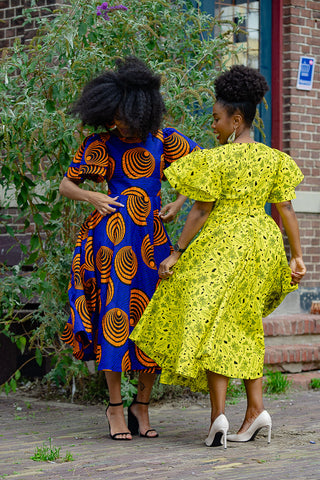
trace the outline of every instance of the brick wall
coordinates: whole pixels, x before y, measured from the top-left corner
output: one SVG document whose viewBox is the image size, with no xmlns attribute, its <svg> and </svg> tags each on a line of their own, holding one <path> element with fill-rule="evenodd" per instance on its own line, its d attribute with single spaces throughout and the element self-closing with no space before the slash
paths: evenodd
<svg viewBox="0 0 320 480">
<path fill-rule="evenodd" d="M 24 18 L 17 18 L 23 13 L 23 9 L 31 7 L 31 0 L 0 0 L 0 49 L 13 46 L 15 38 L 19 38 L 22 44 L 28 42 L 34 35 L 36 31 L 36 21 L 34 20 L 27 25 L 23 26 Z M 35 18 L 41 16 L 45 16 L 52 13 L 46 9 L 53 10 L 57 4 L 62 2 L 59 0 L 37 0 L 37 7 L 32 7 L 33 11 L 32 16 Z"/>
<path fill-rule="evenodd" d="M 305 175 L 305 179 L 299 189 L 305 192 L 320 193 L 320 101 L 320 0 L 284 0 L 284 17 L 283 74 L 284 79 L 283 92 L 283 149 L 295 159 Z M 303 287 L 320 287 L 320 213 L 315 204 L 315 212 L 301 212 L 297 214 L 300 227 L 304 258 L 307 266 L 308 272 L 303 282 Z M 297 90 L 296 85 L 300 56 L 308 56 L 316 58 L 313 87 L 311 91 Z"/>
<path fill-rule="evenodd" d="M 37 31 L 36 20 L 39 16 L 44 16 L 51 15 L 51 12 L 59 5 L 65 3 L 64 0 L 36 0 L 36 7 L 32 5 L 32 17 L 35 19 L 27 25 L 23 26 L 24 18 L 19 18 L 23 13 L 23 9 L 31 8 L 32 0 L 0 0 L 0 51 L 4 48 L 12 47 L 16 38 L 20 39 L 21 43 L 24 44 L 31 40 Z M 4 262 L 8 265 L 14 265 L 18 263 L 22 260 L 23 255 L 21 250 L 17 243 L 7 234 L 3 225 L 0 229 L 0 263 Z M 17 234 L 17 239 L 26 245 L 29 243 L 30 235 L 35 228 L 31 225 L 27 231 L 23 231 L 23 227 L 24 221 L 19 218 L 19 211 L 13 206 L 14 202 L 8 210 L 2 209 L 0 211 L 2 215 L 10 215 L 13 223 L 9 225 Z M 0 205 L 2 204 L 3 198 L 3 193 L 0 188 Z"/>
</svg>

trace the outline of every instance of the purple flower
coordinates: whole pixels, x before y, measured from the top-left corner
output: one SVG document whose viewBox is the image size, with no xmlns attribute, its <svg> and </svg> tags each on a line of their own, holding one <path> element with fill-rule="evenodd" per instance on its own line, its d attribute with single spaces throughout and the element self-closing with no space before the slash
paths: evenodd
<svg viewBox="0 0 320 480">
<path fill-rule="evenodd" d="M 109 13 L 115 10 L 123 10 L 125 11 L 129 9 L 127 7 L 123 5 L 109 6 L 107 2 L 103 2 L 102 4 L 97 7 L 97 11 L 96 12 L 98 16 L 102 16 L 105 20 L 109 21 L 110 20 Z"/>
</svg>

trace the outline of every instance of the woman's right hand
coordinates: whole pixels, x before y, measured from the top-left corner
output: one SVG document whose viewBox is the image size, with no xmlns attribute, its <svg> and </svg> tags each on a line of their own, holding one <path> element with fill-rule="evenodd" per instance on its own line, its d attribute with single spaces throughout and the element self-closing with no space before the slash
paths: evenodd
<svg viewBox="0 0 320 480">
<path fill-rule="evenodd" d="M 177 262 L 181 255 L 181 253 L 179 252 L 173 252 L 171 255 L 162 261 L 159 267 L 158 273 L 160 278 L 162 279 L 166 279 L 170 277 L 174 272 L 171 269 Z"/>
<path fill-rule="evenodd" d="M 113 198 L 105 194 L 98 192 L 91 191 L 89 197 L 89 201 L 96 209 L 100 214 L 106 216 L 104 215 L 110 214 L 116 211 L 116 207 L 124 207 L 124 205 L 116 201 L 120 197 L 118 196 L 117 196 Z"/>
<path fill-rule="evenodd" d="M 116 207 L 124 207 L 124 205 L 116 201 L 120 197 L 118 196 L 113 198 L 103 193 L 90 190 L 83 189 L 78 186 L 76 182 L 64 176 L 60 184 L 59 190 L 60 194 L 65 196 L 73 200 L 80 201 L 84 201 L 92 204 L 101 215 L 105 215 L 110 214 L 116 211 Z"/>
</svg>

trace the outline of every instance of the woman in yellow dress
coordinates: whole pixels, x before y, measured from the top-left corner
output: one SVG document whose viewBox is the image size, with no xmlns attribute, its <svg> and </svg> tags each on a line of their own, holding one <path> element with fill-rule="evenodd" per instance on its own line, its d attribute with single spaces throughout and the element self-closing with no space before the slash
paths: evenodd
<svg viewBox="0 0 320 480">
<path fill-rule="evenodd" d="M 288 293 L 296 289 L 306 270 L 303 262 L 297 221 L 291 202 L 295 197 L 295 188 L 304 178 L 293 159 L 286 154 L 253 140 L 249 134 L 257 107 L 268 89 L 266 81 L 260 73 L 248 67 L 237 65 L 218 77 L 215 83 L 216 102 L 213 108 L 213 129 L 221 145 L 217 148 L 195 152 L 177 161 L 165 171 L 166 178 L 178 192 L 195 200 L 173 253 L 160 264 L 159 277 L 164 278 L 131 336 L 135 343 L 162 367 L 161 383 L 188 385 L 193 391 L 210 391 L 211 407 L 211 426 L 205 443 L 209 446 L 226 445 L 226 440 L 243 442 L 252 439 L 260 428 L 268 427 L 268 442 L 271 437 L 271 419 L 263 404 L 262 381 L 265 348 L 262 319 L 273 311 Z M 247 408 L 244 421 L 237 435 L 227 435 L 228 422 L 224 414 L 227 386 L 230 377 L 244 379 L 247 396 Z M 289 240 L 291 255 L 289 266 L 285 253 L 281 231 L 264 209 L 266 202 L 275 203 Z"/>
</svg>

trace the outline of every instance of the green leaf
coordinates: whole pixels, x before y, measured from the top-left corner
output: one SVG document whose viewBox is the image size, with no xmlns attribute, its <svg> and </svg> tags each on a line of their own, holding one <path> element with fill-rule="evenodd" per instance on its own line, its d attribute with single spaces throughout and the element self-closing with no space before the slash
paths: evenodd
<svg viewBox="0 0 320 480">
<path fill-rule="evenodd" d="M 43 357 L 41 352 L 39 348 L 36 348 L 35 356 L 37 364 L 40 366 L 41 366 L 43 361 Z"/>
<path fill-rule="evenodd" d="M 56 205 L 55 205 L 51 213 L 51 218 L 52 220 L 56 220 L 60 218 L 61 218 L 62 214 L 61 215 L 61 210 L 60 206 Z"/>
<path fill-rule="evenodd" d="M 43 220 L 42 216 L 39 214 L 37 213 L 33 215 L 33 219 L 36 224 L 41 226 L 44 223 Z"/>
<path fill-rule="evenodd" d="M 20 370 L 17 370 L 15 373 L 15 380 L 19 380 L 21 376 L 21 374 Z"/>
<path fill-rule="evenodd" d="M 7 232 L 10 236 L 14 237 L 15 233 L 13 229 L 10 225 L 4 224 L 6 225 L 4 225 Z"/>
<path fill-rule="evenodd" d="M 51 209 L 48 205 L 44 204 L 37 204 L 37 209 L 41 212 L 48 213 L 52 210 Z"/>
<path fill-rule="evenodd" d="M 7 381 L 4 385 L 4 388 L 6 395 L 10 395 L 9 394 L 11 390 L 10 386 L 8 382 Z"/>
<path fill-rule="evenodd" d="M 87 29 L 88 27 L 86 23 L 80 23 L 78 30 L 78 34 L 81 36 L 85 35 L 87 33 Z"/>
<path fill-rule="evenodd" d="M 29 265 L 34 264 L 37 259 L 39 255 L 39 252 L 35 251 L 37 252 L 34 252 L 26 259 L 24 263 L 26 264 L 24 265 Z"/>
<path fill-rule="evenodd" d="M 20 243 L 20 248 L 23 254 L 26 255 L 28 250 L 26 245 L 25 245 L 22 243 Z"/>
<path fill-rule="evenodd" d="M 39 248 L 40 244 L 40 240 L 38 235 L 37 234 L 33 234 L 30 240 L 30 246 L 32 250 Z"/>
<path fill-rule="evenodd" d="M 23 354 L 25 350 L 26 344 L 26 338 L 22 336 L 16 339 L 16 345 L 17 347 L 20 351 Z"/>
<path fill-rule="evenodd" d="M 3 165 L 1 171 L 3 176 L 8 180 L 10 179 L 11 175 L 11 171 L 7 166 Z"/>
<path fill-rule="evenodd" d="M 15 392 L 17 387 L 16 381 L 13 377 L 9 383 L 10 387 L 13 392 Z"/>
<path fill-rule="evenodd" d="M 24 177 L 24 181 L 28 186 L 33 187 L 36 185 L 31 179 L 26 176 Z"/>
<path fill-rule="evenodd" d="M 47 111 L 47 112 L 51 113 L 55 111 L 56 110 L 55 106 L 55 102 L 51 100 L 47 100 L 45 106 L 45 107 Z"/>
</svg>

